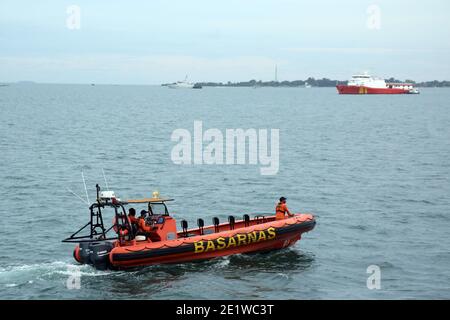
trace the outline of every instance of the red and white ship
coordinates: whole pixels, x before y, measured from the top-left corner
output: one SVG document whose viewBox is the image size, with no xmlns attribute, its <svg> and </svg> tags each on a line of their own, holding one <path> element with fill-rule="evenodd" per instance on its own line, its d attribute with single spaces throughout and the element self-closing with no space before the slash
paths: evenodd
<svg viewBox="0 0 450 320">
<path fill-rule="evenodd" d="M 340 95 L 341 94 L 417 94 L 420 92 L 410 83 L 388 83 L 383 79 L 375 78 L 365 73 L 363 74 L 353 75 L 346 85 L 337 85 L 336 87 Z"/>
</svg>

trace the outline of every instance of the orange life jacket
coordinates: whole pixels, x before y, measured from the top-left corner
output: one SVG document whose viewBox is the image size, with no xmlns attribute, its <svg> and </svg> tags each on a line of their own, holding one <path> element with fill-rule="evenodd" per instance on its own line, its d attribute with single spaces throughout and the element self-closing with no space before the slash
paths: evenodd
<svg viewBox="0 0 450 320">
<path fill-rule="evenodd" d="M 133 224 L 138 225 L 139 219 L 134 216 L 128 215 L 128 218 L 131 224 Z"/>
<path fill-rule="evenodd" d="M 284 203 L 278 203 L 276 207 L 276 220 L 281 220 L 285 218 L 285 213 L 288 212 L 288 209 L 286 204 Z"/>
<path fill-rule="evenodd" d="M 138 222 L 139 231 L 144 232 L 150 232 L 152 229 L 153 228 L 147 225 L 146 224 L 145 219 L 141 218 L 140 219 L 139 217 Z"/>
</svg>

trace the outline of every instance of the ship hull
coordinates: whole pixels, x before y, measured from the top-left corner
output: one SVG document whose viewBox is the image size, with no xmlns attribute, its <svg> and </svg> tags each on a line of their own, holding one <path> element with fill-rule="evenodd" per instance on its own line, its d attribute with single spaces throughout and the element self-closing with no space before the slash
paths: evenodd
<svg viewBox="0 0 450 320">
<path fill-rule="evenodd" d="M 355 86 L 341 85 L 337 85 L 336 87 L 337 89 L 339 94 L 408 94 L 410 90 L 398 88 L 374 88 L 363 86 Z"/>
<path fill-rule="evenodd" d="M 168 87 L 172 89 L 192 89 L 194 88 L 194 84 L 181 83 L 178 83 L 174 84 L 169 84 Z"/>
</svg>

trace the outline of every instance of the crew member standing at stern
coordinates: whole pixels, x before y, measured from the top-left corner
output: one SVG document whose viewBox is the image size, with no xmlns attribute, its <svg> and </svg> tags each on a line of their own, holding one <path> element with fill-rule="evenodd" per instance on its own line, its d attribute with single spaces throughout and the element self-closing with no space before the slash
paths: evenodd
<svg viewBox="0 0 450 320">
<path fill-rule="evenodd" d="M 281 220 L 285 219 L 285 214 L 287 213 L 289 217 L 293 217 L 294 215 L 295 214 L 291 214 L 287 207 L 286 202 L 287 199 L 285 197 L 281 197 L 279 200 L 279 202 L 276 207 L 276 220 Z"/>
</svg>

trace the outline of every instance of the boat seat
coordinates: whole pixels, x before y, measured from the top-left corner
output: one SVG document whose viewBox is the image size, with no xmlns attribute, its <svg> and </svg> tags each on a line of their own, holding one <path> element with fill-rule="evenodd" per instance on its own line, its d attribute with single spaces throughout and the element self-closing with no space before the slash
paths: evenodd
<svg viewBox="0 0 450 320">
<path fill-rule="evenodd" d="M 243 217 L 244 222 L 244 226 L 247 227 L 250 225 L 250 216 L 248 214 L 244 214 Z"/>
<path fill-rule="evenodd" d="M 219 232 L 219 218 L 217 217 L 213 217 L 212 221 L 214 226 L 214 229 L 216 233 Z"/>
<path fill-rule="evenodd" d="M 184 237 L 187 237 L 188 236 L 187 232 L 188 226 L 188 222 L 185 220 L 181 220 L 181 225 L 184 235 Z"/>
<path fill-rule="evenodd" d="M 204 234 L 204 220 L 200 218 L 197 220 L 197 224 L 199 228 L 199 232 L 201 236 L 202 235 Z"/>
<path fill-rule="evenodd" d="M 230 230 L 234 230 L 235 222 L 235 217 L 233 216 L 229 216 L 228 219 L 230 227 Z"/>
</svg>

